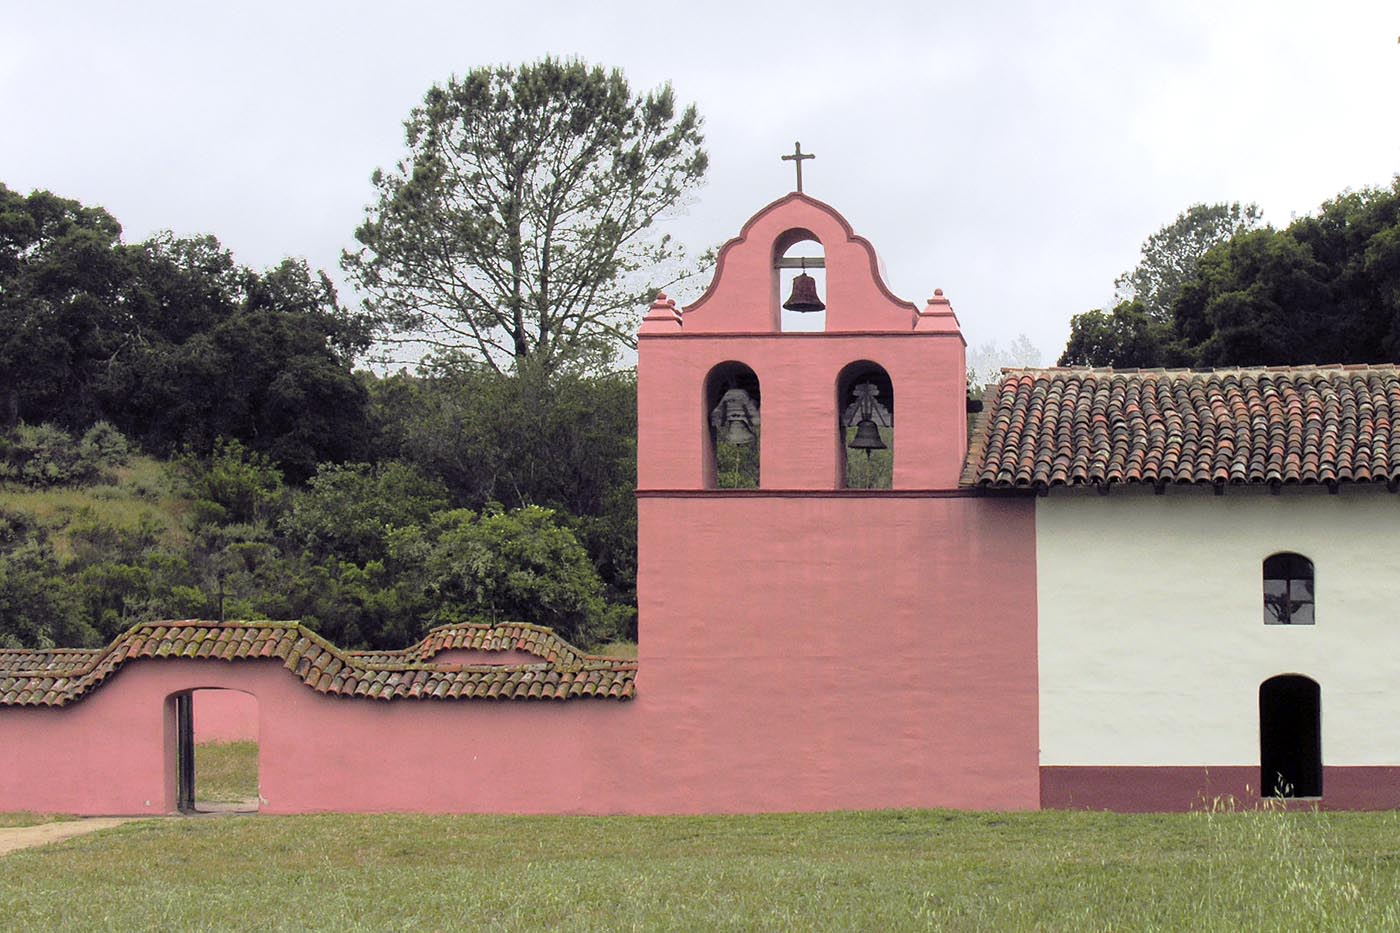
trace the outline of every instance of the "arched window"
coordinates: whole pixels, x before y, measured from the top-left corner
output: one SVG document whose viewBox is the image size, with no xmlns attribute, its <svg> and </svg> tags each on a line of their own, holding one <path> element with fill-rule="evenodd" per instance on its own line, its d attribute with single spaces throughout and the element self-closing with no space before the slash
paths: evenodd
<svg viewBox="0 0 1400 933">
<path fill-rule="evenodd" d="M 709 439 L 706 473 L 706 487 L 719 489 L 758 488 L 760 481 L 761 442 L 761 396 L 759 380 L 751 368 L 739 362 L 727 362 L 715 367 L 707 377 L 705 391 L 705 405 L 706 429 Z"/>
<path fill-rule="evenodd" d="M 844 367 L 837 380 L 838 483 L 845 488 L 870 489 L 892 489 L 894 454 L 894 391 L 892 381 L 884 368 L 872 361 L 859 361 Z"/>
<path fill-rule="evenodd" d="M 821 332 L 825 330 L 826 315 L 825 310 L 826 280 L 824 249 L 817 237 L 810 230 L 795 228 L 779 236 L 774 244 L 775 298 L 781 305 L 780 314 L 781 332 Z"/>
<path fill-rule="evenodd" d="M 1312 561 L 1296 553 L 1286 552 L 1270 556 L 1263 562 L 1263 616 L 1265 624 L 1313 624 L 1315 620 L 1314 608 L 1315 596 L 1314 571 Z"/>
<path fill-rule="evenodd" d="M 1322 771 L 1320 713 L 1320 685 L 1308 677 L 1296 674 L 1274 676 L 1263 682 L 1259 689 L 1261 775 L 1261 795 L 1267 797 L 1322 797 Z"/>
</svg>

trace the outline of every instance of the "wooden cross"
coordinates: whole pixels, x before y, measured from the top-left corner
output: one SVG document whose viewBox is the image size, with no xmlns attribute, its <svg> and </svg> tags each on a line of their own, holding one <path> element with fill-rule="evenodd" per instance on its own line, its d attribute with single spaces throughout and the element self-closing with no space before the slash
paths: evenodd
<svg viewBox="0 0 1400 933">
<path fill-rule="evenodd" d="M 800 193 L 803 191 L 802 178 L 802 168 L 801 164 L 803 160 L 814 159 L 815 155 L 809 153 L 805 154 L 801 152 L 800 146 L 800 142 L 796 142 L 794 148 L 794 153 L 789 155 L 784 155 L 780 158 L 785 161 L 794 161 L 796 168 L 796 178 L 797 186 L 796 190 Z"/>
</svg>

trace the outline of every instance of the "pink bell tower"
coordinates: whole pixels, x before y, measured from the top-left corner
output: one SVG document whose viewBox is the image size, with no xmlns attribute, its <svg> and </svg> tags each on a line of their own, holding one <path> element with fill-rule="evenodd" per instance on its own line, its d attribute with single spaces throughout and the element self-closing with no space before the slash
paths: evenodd
<svg viewBox="0 0 1400 933">
<path fill-rule="evenodd" d="M 956 488 L 967 448 L 965 343 L 952 307 L 939 289 L 922 309 L 893 295 L 880 277 L 875 251 L 832 207 L 796 191 L 762 209 L 720 250 L 715 277 L 707 291 L 682 313 L 663 294 L 653 305 L 641 325 L 639 357 L 639 489 L 713 489 L 713 460 L 705 393 L 695 391 L 714 367 L 731 360 L 743 362 L 759 376 L 764 401 L 760 488 L 775 491 L 831 491 L 841 487 L 844 475 L 843 446 L 836 428 L 837 377 L 846 365 L 868 360 L 884 368 L 894 386 L 900 408 L 893 480 L 894 490 Z M 823 247 L 827 288 L 824 332 L 782 332 L 779 264 L 787 250 L 807 240 Z"/>
<path fill-rule="evenodd" d="M 965 341 L 950 303 L 939 290 L 922 308 L 894 296 L 882 279 L 875 251 L 836 210 L 798 190 L 762 208 L 722 250 L 709 289 L 687 309 L 659 295 L 640 328 L 638 372 L 639 622 L 638 755 L 645 786 L 696 812 L 925 806 L 1024 809 L 1039 805 L 1033 502 L 1022 498 L 990 498 L 958 485 L 967 449 Z M 817 332 L 784 332 L 780 288 L 789 250 L 809 240 L 820 245 L 825 278 L 825 328 Z M 878 488 L 849 488 L 847 465 L 854 431 L 893 459 Z M 715 458 L 725 446 L 756 464 L 744 483 L 726 483 Z"/>
</svg>

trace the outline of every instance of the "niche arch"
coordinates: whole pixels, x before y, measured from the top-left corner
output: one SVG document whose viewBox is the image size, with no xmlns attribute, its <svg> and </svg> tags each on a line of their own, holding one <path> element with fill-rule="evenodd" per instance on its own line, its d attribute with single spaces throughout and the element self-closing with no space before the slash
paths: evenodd
<svg viewBox="0 0 1400 933">
<path fill-rule="evenodd" d="M 1265 680 L 1259 687 L 1261 796 L 1280 798 L 1314 798 L 1323 796 L 1323 780 L 1320 719 L 1320 684 L 1301 673 L 1280 674 Z"/>
<path fill-rule="evenodd" d="M 705 488 L 714 489 L 759 488 L 761 480 L 761 384 L 755 371 L 745 363 L 731 360 L 715 365 L 706 376 L 703 392 L 704 431 L 706 438 Z"/>
<path fill-rule="evenodd" d="M 894 416 L 895 412 L 895 394 L 893 382 L 887 370 L 878 363 L 870 360 L 858 360 L 844 366 L 836 378 L 836 488 L 867 489 L 893 489 L 895 446 Z"/>
<path fill-rule="evenodd" d="M 773 262 L 772 308 L 781 332 L 822 332 L 826 330 L 827 313 L 825 306 L 827 296 L 826 249 L 820 238 L 812 231 L 804 227 L 793 227 L 778 235 L 773 242 L 772 258 Z M 809 290 L 823 306 L 820 310 L 803 311 L 791 310 L 785 307 L 790 298 L 797 298 L 795 287 L 798 277 L 804 275 L 811 279 Z"/>
</svg>

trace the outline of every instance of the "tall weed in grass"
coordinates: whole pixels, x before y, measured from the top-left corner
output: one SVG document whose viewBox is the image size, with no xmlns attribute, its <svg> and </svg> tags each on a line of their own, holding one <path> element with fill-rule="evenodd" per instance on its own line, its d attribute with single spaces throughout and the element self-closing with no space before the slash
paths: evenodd
<svg viewBox="0 0 1400 933">
<path fill-rule="evenodd" d="M 1193 817 L 1203 823 L 1210 847 L 1205 858 L 1208 878 L 1200 899 L 1200 913 L 1222 929 L 1232 927 L 1334 930 L 1400 929 L 1400 914 L 1392 898 L 1394 879 L 1381 877 L 1377 858 L 1347 852 L 1337 832 L 1337 822 L 1351 815 L 1323 813 L 1314 805 L 1269 798 L 1247 809 L 1232 798 L 1219 798 Z M 1394 813 L 1385 818 L 1400 829 Z"/>
</svg>

